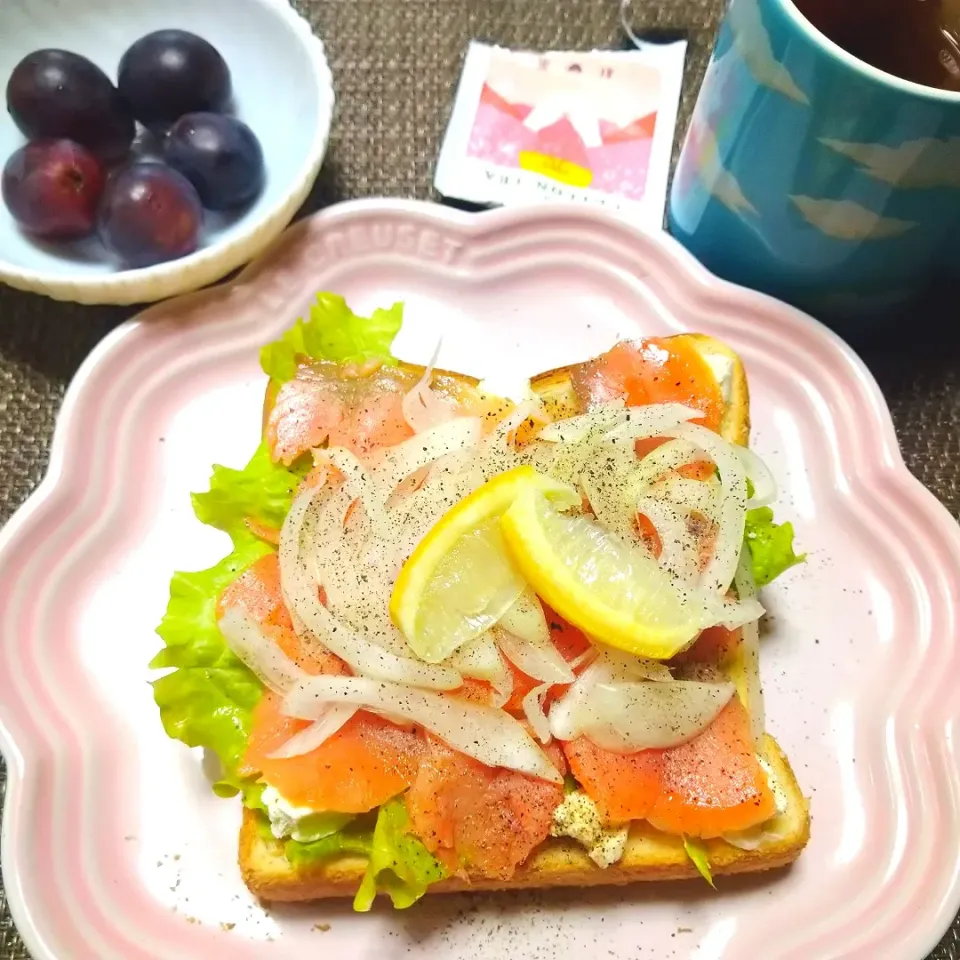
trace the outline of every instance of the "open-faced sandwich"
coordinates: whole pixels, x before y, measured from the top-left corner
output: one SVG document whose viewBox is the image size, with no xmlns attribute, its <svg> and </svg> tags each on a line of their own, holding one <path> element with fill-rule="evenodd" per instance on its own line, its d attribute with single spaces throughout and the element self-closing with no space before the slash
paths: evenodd
<svg viewBox="0 0 960 960">
<path fill-rule="evenodd" d="M 352 895 L 362 911 L 382 892 L 403 908 L 430 891 L 605 884 L 762 870 L 793 862 L 809 839 L 808 807 L 784 755 L 765 730 L 759 667 L 759 588 L 797 562 L 790 524 L 776 525 L 769 506 L 776 489 L 768 469 L 749 449 L 748 383 L 737 355 L 710 337 L 692 334 L 620 343 L 600 357 L 540 375 L 512 400 L 494 396 L 472 377 L 400 363 L 389 352 L 403 315 L 400 305 L 358 318 L 337 295 L 320 294 L 311 314 L 260 354 L 267 385 L 261 443 L 244 470 L 215 466 L 209 492 L 193 496 L 197 518 L 230 534 L 234 550 L 211 570 L 175 574 L 154 667 L 167 669 L 153 687 L 167 734 L 217 755 L 222 770 L 215 791 L 243 797 L 239 865 L 249 889 L 268 901 Z"/>
</svg>

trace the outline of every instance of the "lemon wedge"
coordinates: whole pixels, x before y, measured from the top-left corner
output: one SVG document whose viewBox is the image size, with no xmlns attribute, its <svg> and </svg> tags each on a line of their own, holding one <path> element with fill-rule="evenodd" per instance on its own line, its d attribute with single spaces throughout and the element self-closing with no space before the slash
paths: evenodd
<svg viewBox="0 0 960 960">
<path fill-rule="evenodd" d="M 512 561 L 500 525 L 500 518 L 522 490 L 535 491 L 545 504 L 549 499 L 566 505 L 580 504 L 580 496 L 573 487 L 548 478 L 528 466 L 521 466 L 493 477 L 447 512 L 430 529 L 401 568 L 390 597 L 390 615 L 416 655 L 428 663 L 438 663 L 494 625 L 515 602 L 527 583 Z"/>
<path fill-rule="evenodd" d="M 541 598 L 563 618 L 597 641 L 645 658 L 666 659 L 686 648 L 713 618 L 694 592 L 677 585 L 651 557 L 585 516 L 568 516 L 558 511 L 534 485 L 528 485 L 519 490 L 501 519 L 501 530 L 517 568 Z"/>
</svg>

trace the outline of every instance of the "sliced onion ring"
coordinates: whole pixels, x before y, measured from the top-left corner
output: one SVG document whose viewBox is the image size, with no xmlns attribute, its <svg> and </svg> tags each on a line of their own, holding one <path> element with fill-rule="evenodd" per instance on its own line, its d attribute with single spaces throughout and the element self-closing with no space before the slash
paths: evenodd
<svg viewBox="0 0 960 960">
<path fill-rule="evenodd" d="M 702 426 L 686 423 L 669 431 L 669 435 L 689 440 L 702 449 L 716 465 L 720 473 L 722 491 L 718 503 L 716 518 L 718 529 L 714 551 L 701 575 L 700 582 L 706 589 L 725 594 L 733 581 L 743 544 L 746 507 L 746 477 L 742 462 L 733 445 L 714 432 Z"/>
<path fill-rule="evenodd" d="M 443 690 L 455 689 L 462 685 L 462 677 L 456 671 L 444 666 L 427 664 L 415 659 L 399 656 L 369 641 L 353 629 L 337 619 L 321 604 L 316 596 L 308 594 L 295 600 L 296 608 L 309 631 L 316 635 L 327 648 L 341 658 L 358 674 L 390 681 Z"/>
<path fill-rule="evenodd" d="M 522 424 L 540 411 L 541 405 L 538 398 L 524 401 L 516 405 L 516 407 L 500 421 L 490 435 L 488 442 L 491 447 L 508 442 L 511 434 L 515 432 Z"/>
<path fill-rule="evenodd" d="M 309 726 L 297 733 L 268 755 L 268 759 L 285 759 L 303 755 L 311 752 L 318 748 L 343 727 L 354 715 L 358 708 L 351 705 L 337 704 L 328 708 L 323 715 Z"/>
<path fill-rule="evenodd" d="M 768 505 L 777 498 L 777 483 L 771 470 L 766 464 L 753 450 L 745 446 L 735 445 L 735 449 L 741 460 L 746 474 L 750 479 L 754 489 L 752 498 L 748 501 L 748 506 L 752 508 Z"/>
<path fill-rule="evenodd" d="M 579 475 L 579 486 L 598 522 L 608 530 L 628 542 L 637 542 L 636 532 L 636 518 L 629 506 L 632 500 L 624 484 L 619 480 L 620 474 L 614 471 L 612 483 L 610 478 L 602 478 L 587 464 Z M 638 542 L 638 546 L 646 547 L 645 543 Z"/>
<path fill-rule="evenodd" d="M 550 730 L 560 740 L 570 740 L 585 735 L 601 749 L 624 753 L 631 753 L 647 749 L 672 747 L 693 739 L 709 726 L 734 694 L 736 689 L 732 683 L 707 684 L 690 681 L 637 681 L 617 683 L 582 683 L 582 676 L 550 711 Z"/>
<path fill-rule="evenodd" d="M 592 661 L 589 676 L 585 671 L 582 675 L 585 683 L 608 682 L 621 682 L 647 680 L 670 682 L 673 678 L 668 666 L 660 661 L 639 657 L 616 648 L 603 646 L 593 648 L 595 656 Z"/>
<path fill-rule="evenodd" d="M 509 701 L 514 689 L 514 678 L 512 672 L 504 662 L 491 631 L 486 631 L 459 649 L 449 661 L 450 665 L 465 676 L 488 682 L 494 690 L 490 705 L 498 708 L 502 707 Z"/>
<path fill-rule="evenodd" d="M 442 344 L 442 337 L 438 343 L 421 379 L 404 397 L 401 403 L 401 407 L 405 420 L 416 434 L 445 422 L 456 415 L 451 406 L 438 396 L 431 388 L 433 372 Z"/>
<path fill-rule="evenodd" d="M 637 472 L 639 481 L 646 485 L 652 483 L 664 475 L 694 461 L 698 447 L 688 440 L 673 438 L 666 441 L 644 455 L 640 461 Z"/>
<path fill-rule="evenodd" d="M 578 444 L 624 421 L 626 414 L 626 405 L 622 399 L 617 399 L 589 412 L 549 424 L 539 432 L 538 438 L 549 442 Z"/>
<path fill-rule="evenodd" d="M 323 483 L 316 486 L 302 488 L 295 498 L 281 528 L 278 548 L 281 592 L 294 624 L 296 632 L 300 634 L 304 632 L 305 627 L 296 612 L 292 600 L 292 593 L 302 590 L 304 582 L 309 582 L 308 576 L 300 561 L 300 549 L 301 535 L 307 511 L 316 499 L 327 489 Z"/>
<path fill-rule="evenodd" d="M 528 585 L 514 603 L 500 618 L 498 625 L 518 638 L 539 645 L 544 645 L 550 641 L 549 627 L 541 604 L 534 591 Z"/>
<path fill-rule="evenodd" d="M 282 652 L 274 638 L 265 633 L 259 624 L 247 618 L 238 607 L 229 607 L 218 621 L 218 626 L 229 648 L 269 689 L 281 694 L 285 693 L 308 675 Z"/>
<path fill-rule="evenodd" d="M 678 403 L 659 403 L 627 408 L 625 415 L 620 423 L 606 432 L 605 439 L 618 441 L 642 439 L 662 435 L 668 430 L 703 416 L 703 411 Z"/>
<path fill-rule="evenodd" d="M 648 519 L 655 529 L 661 544 L 661 551 L 658 560 L 659 565 L 677 579 L 686 584 L 692 584 L 697 580 L 699 572 L 699 545 L 697 540 L 689 531 L 687 523 L 687 515 L 682 508 L 653 497 L 641 497 L 637 503 L 637 512 Z"/>
<path fill-rule="evenodd" d="M 696 595 L 698 600 L 708 607 L 713 618 L 712 625 L 721 626 L 728 630 L 734 630 L 760 618 L 766 612 L 755 596 L 746 599 L 738 600 L 723 598 L 717 595 L 699 590 Z"/>
<path fill-rule="evenodd" d="M 494 632 L 501 650 L 510 662 L 531 678 L 551 683 L 570 683 L 574 678 L 574 672 L 550 640 L 547 645 L 541 646 L 520 638 L 502 628 L 494 627 Z"/>
<path fill-rule="evenodd" d="M 595 646 L 591 646 L 569 663 L 571 670 L 575 672 L 582 667 L 589 665 L 599 654 L 599 649 Z"/>
<path fill-rule="evenodd" d="M 320 603 L 317 584 L 307 572 L 301 546 L 305 518 L 315 499 L 324 492 L 320 487 L 298 494 L 281 530 L 280 543 L 280 566 L 282 593 L 300 634 L 306 633 L 315 637 L 350 666 L 353 671 L 360 674 L 440 689 L 454 689 L 462 685 L 462 679 L 456 671 L 445 667 L 428 665 L 413 659 L 399 656 L 375 644 L 338 620 Z"/>
<path fill-rule="evenodd" d="M 543 428 L 538 435 L 541 440 L 565 443 L 581 443 L 602 436 L 605 440 L 617 441 L 646 438 L 660 435 L 666 430 L 703 415 L 701 411 L 675 403 L 667 403 L 628 407 L 623 406 L 621 401 L 614 401 L 589 412 L 551 424 Z"/>
<path fill-rule="evenodd" d="M 381 496 L 386 497 L 405 479 L 424 467 L 447 455 L 476 446 L 482 432 L 482 423 L 479 418 L 455 416 L 385 450 L 373 459 L 372 479 Z"/>
<path fill-rule="evenodd" d="M 559 683 L 573 682 L 574 674 L 552 641 L 544 612 L 539 600 L 531 588 L 527 587 L 514 604 L 501 618 L 494 630 L 500 649 L 515 666 L 534 679 Z"/>
<path fill-rule="evenodd" d="M 298 683 L 285 699 L 284 712 L 290 716 L 313 720 L 330 703 L 351 704 L 372 710 L 405 717 L 433 732 L 452 747 L 488 766 L 501 766 L 557 783 L 563 782 L 560 773 L 520 723 L 504 711 L 465 700 L 387 682 L 357 677 L 316 676 Z"/>
<path fill-rule="evenodd" d="M 543 702 L 552 685 L 548 682 L 537 686 L 530 690 L 522 699 L 522 706 L 525 718 L 542 744 L 548 744 L 552 738 L 549 721 L 543 710 Z"/>
<path fill-rule="evenodd" d="M 327 450 L 327 458 L 344 476 L 343 487 L 354 500 L 359 500 L 369 521 L 376 526 L 383 527 L 386 522 L 385 501 L 387 495 L 379 495 L 364 465 L 353 452 L 341 447 L 334 447 Z"/>
<path fill-rule="evenodd" d="M 712 520 L 716 520 L 717 496 L 721 488 L 718 482 L 687 478 L 677 475 L 669 475 L 657 481 L 647 489 L 646 495 L 682 508 L 688 511 L 697 511 Z"/>
</svg>

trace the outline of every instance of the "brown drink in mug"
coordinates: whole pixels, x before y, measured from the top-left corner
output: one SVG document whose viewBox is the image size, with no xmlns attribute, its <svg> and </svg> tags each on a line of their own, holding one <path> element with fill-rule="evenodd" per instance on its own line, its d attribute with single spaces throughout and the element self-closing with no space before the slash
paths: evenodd
<svg viewBox="0 0 960 960">
<path fill-rule="evenodd" d="M 960 0 L 731 0 L 686 137 L 671 192 L 669 214 L 671 232 L 716 274 L 789 300 L 825 318 L 868 317 L 899 307 L 939 275 L 960 276 Z"/>
</svg>

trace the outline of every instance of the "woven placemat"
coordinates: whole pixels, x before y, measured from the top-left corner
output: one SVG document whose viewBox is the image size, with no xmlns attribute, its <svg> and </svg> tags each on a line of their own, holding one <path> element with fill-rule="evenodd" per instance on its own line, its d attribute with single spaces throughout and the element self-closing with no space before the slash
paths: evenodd
<svg viewBox="0 0 960 960">
<path fill-rule="evenodd" d="M 301 0 L 297 4 L 327 44 L 337 87 L 338 109 L 327 161 L 304 213 L 348 197 L 386 195 L 431 198 L 432 171 L 467 42 L 474 39 L 537 49 L 581 49 L 622 46 L 617 0 Z M 132 311 L 66 305 L 0 288 L 0 522 L 4 522 L 42 478 L 51 432 L 66 382 L 99 339 Z M 941 330 L 920 337 L 926 317 L 955 315 L 957 299 L 949 296 L 908 318 L 910 324 L 853 340 L 875 373 L 891 407 L 908 466 L 957 516 L 960 511 L 960 335 Z M 690 42 L 678 130 L 685 129 L 719 18 L 723 0 L 633 0 L 633 25 L 666 38 L 681 32 Z M 29 956 L 15 931 L 0 888 L 0 960 L 25 960 Z M 955 925 L 931 956 L 931 960 L 960 960 L 960 926 Z M 0 795 L 5 781 L 0 771 Z"/>
</svg>

